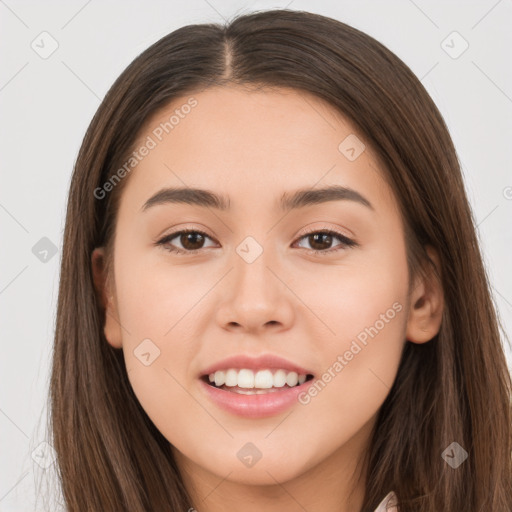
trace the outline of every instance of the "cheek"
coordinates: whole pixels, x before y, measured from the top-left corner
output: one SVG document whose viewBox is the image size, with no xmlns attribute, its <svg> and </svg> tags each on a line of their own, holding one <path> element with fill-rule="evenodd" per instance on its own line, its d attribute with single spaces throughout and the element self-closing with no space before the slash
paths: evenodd
<svg viewBox="0 0 512 512">
<path fill-rule="evenodd" d="M 388 394 L 396 375 L 405 341 L 408 274 L 405 248 L 397 239 L 394 244 L 390 243 L 361 252 L 361 258 L 347 259 L 347 265 L 334 268 L 328 268 L 315 279 L 315 286 L 301 292 L 306 302 L 328 328 L 325 335 L 315 337 L 316 350 L 321 354 L 323 373 L 317 377 L 317 382 L 302 399 L 303 404 L 315 403 L 315 413 L 321 410 L 347 426 L 348 430 L 365 422 L 376 412 Z"/>
<path fill-rule="evenodd" d="M 121 256 L 116 263 L 116 289 L 118 293 L 119 316 L 127 325 L 127 329 L 138 337 L 153 337 L 166 342 L 180 331 L 183 323 L 189 323 L 201 309 L 201 301 L 215 282 L 207 274 L 203 280 L 198 279 L 198 270 L 192 266 L 180 265 L 167 260 L 164 250 L 159 247 L 137 251 L 125 252 L 126 256 Z M 118 254 L 123 254 L 121 247 Z"/>
<path fill-rule="evenodd" d="M 316 326 L 318 343 L 323 343 L 323 353 L 328 353 L 330 348 L 341 350 L 347 347 L 353 339 L 358 338 L 362 343 L 378 334 L 380 340 L 386 340 L 386 343 L 401 342 L 406 322 L 405 315 L 399 313 L 406 308 L 408 285 L 408 274 L 405 248 L 398 237 L 388 243 L 375 243 L 371 246 L 354 250 L 341 261 L 328 265 L 319 265 L 312 270 L 311 262 L 308 267 L 298 266 L 291 268 L 286 278 L 296 294 L 309 309 L 309 318 L 317 317 Z M 324 336 L 318 337 L 318 332 L 324 332 Z"/>
<path fill-rule="evenodd" d="M 142 253 L 124 251 L 121 247 L 118 252 L 120 256 L 116 264 L 116 285 L 119 319 L 122 327 L 123 351 L 129 379 L 139 402 L 158 428 L 167 433 L 170 427 L 179 431 L 179 420 L 173 417 L 172 411 L 194 412 L 194 403 L 187 391 L 190 365 L 198 350 L 197 333 L 193 327 L 196 318 L 201 315 L 202 307 L 201 299 L 212 285 L 207 282 L 202 284 L 195 279 L 193 270 L 184 266 L 171 267 L 163 264 L 148 265 Z"/>
</svg>

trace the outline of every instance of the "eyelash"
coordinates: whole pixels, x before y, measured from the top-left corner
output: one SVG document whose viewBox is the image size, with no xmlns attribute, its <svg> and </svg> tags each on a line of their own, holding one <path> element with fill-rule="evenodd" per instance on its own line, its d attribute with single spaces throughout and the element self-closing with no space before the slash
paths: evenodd
<svg viewBox="0 0 512 512">
<path fill-rule="evenodd" d="M 317 255 L 324 255 L 333 253 L 344 248 L 350 248 L 358 246 L 357 242 L 333 230 L 319 230 L 309 232 L 298 238 L 298 241 L 314 234 L 324 234 L 331 235 L 339 240 L 342 243 L 334 248 L 325 250 L 309 249 L 304 249 L 308 252 Z M 200 234 L 205 237 L 212 238 L 203 231 L 192 229 L 185 229 L 167 235 L 155 243 L 155 245 L 160 246 L 165 250 L 172 253 L 181 254 L 195 254 L 203 249 L 187 250 L 166 246 L 170 241 L 180 235 L 190 233 Z"/>
</svg>

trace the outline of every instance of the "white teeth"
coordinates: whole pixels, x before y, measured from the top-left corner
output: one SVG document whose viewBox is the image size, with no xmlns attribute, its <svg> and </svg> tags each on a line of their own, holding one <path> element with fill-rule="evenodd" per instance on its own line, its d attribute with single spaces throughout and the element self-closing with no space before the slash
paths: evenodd
<svg viewBox="0 0 512 512">
<path fill-rule="evenodd" d="M 230 369 L 226 372 L 225 377 L 225 384 L 228 386 L 237 386 L 238 377 L 238 373 L 235 369 Z"/>
<path fill-rule="evenodd" d="M 241 369 L 238 374 L 238 387 L 243 388 L 254 388 L 254 372 L 250 370 L 246 369 Z"/>
<path fill-rule="evenodd" d="M 280 388 L 286 385 L 292 387 L 305 383 L 307 376 L 304 374 L 298 374 L 295 372 L 288 372 L 282 369 L 276 370 L 274 374 L 270 369 L 260 370 L 256 372 L 249 369 L 229 369 L 226 371 L 217 371 L 209 375 L 209 381 L 219 387 L 224 385 L 228 387 L 236 387 L 248 389 L 261 389 Z"/>
<path fill-rule="evenodd" d="M 256 373 L 254 380 L 254 388 L 268 389 L 272 387 L 274 383 L 273 378 L 272 372 L 269 370 L 261 370 Z"/>
<path fill-rule="evenodd" d="M 217 371 L 216 373 L 215 371 L 214 378 L 215 384 L 216 386 L 220 386 L 224 384 L 225 382 L 225 373 L 222 371 Z"/>
<path fill-rule="evenodd" d="M 275 374 L 274 375 L 274 386 L 277 387 L 283 387 L 286 383 L 286 372 L 283 370 L 277 370 Z"/>
</svg>

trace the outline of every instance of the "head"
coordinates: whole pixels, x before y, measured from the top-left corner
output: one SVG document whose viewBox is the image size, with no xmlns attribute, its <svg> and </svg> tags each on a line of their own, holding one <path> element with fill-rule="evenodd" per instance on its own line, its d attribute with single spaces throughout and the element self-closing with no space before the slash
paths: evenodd
<svg viewBox="0 0 512 512">
<path fill-rule="evenodd" d="M 444 121 L 425 89 L 403 62 L 370 36 L 332 19 L 304 12 L 271 11 L 238 17 L 225 26 L 196 24 L 174 31 L 137 57 L 112 86 L 87 131 L 72 178 L 64 238 L 52 386 L 53 427 L 64 492 L 70 511 L 86 498 L 98 508 L 110 502 L 124 503 L 127 510 L 162 509 L 170 504 L 186 510 L 191 504 L 187 483 L 192 472 L 205 472 L 246 484 L 269 485 L 295 479 L 338 453 L 355 462 L 348 476 L 364 485 L 363 510 L 373 509 L 388 490 L 395 490 L 403 506 L 429 512 L 441 503 L 449 510 L 462 510 L 470 498 L 472 507 L 510 504 L 505 484 L 510 475 L 510 379 L 456 153 Z M 207 367 L 233 354 L 276 354 L 307 370 L 310 385 L 287 412 L 255 418 L 241 417 L 216 407 L 204 394 Z M 454 440 L 470 454 L 455 472 L 440 455 Z M 249 442 L 262 458 L 251 468 L 241 463 L 239 450 Z M 199 238 L 177 234 L 184 230 L 200 233 Z"/>
</svg>

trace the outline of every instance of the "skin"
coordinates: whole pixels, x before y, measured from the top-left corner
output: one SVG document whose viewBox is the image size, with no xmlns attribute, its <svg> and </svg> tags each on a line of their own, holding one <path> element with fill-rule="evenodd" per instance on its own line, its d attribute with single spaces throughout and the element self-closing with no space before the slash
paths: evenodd
<svg viewBox="0 0 512 512">
<path fill-rule="evenodd" d="M 326 103 L 312 95 L 287 89 L 251 91 L 234 86 L 210 89 L 192 95 L 199 103 L 131 172 L 122 195 L 116 231 L 113 284 L 106 279 L 103 248 L 96 248 L 91 258 L 96 283 L 108 310 L 103 331 L 112 347 L 122 348 L 130 381 L 143 408 L 169 442 L 199 512 L 215 512 L 228 509 L 250 511 L 361 511 L 365 482 L 357 481 L 357 461 L 365 454 L 377 413 L 392 386 L 406 339 L 416 343 L 428 342 L 439 330 L 443 305 L 442 290 L 433 276 L 415 279 L 410 296 L 403 225 L 393 190 L 388 186 L 369 145 L 356 160 L 350 161 L 337 149 L 341 141 L 357 131 Z M 230 355 L 274 353 L 311 370 L 317 379 L 349 348 L 355 337 L 378 320 L 396 302 L 403 307 L 307 405 L 297 403 L 281 414 L 261 419 L 246 419 L 221 410 L 201 392 L 198 376 L 203 368 Z M 286 215 L 275 205 L 284 192 L 306 187 L 317 188 L 335 184 L 352 187 L 371 202 L 373 210 L 351 200 L 337 200 L 302 208 Z M 181 186 L 204 188 L 230 197 L 230 212 L 182 204 L 158 205 L 141 212 L 144 202 L 162 187 Z M 204 230 L 210 237 L 189 246 L 201 248 L 197 254 L 173 254 L 154 244 L 165 235 L 186 228 Z M 140 143 L 190 97 L 185 96 L 172 102 L 146 123 L 138 139 Z M 357 241 L 358 247 L 341 247 L 337 238 L 317 244 L 304 234 L 329 228 Z M 133 354 L 136 347 L 147 337 L 160 349 L 160 356 L 147 367 Z M 255 239 L 264 252 L 250 265 L 235 250 L 248 235 Z M 245 467 L 236 454 L 246 442 L 255 444 L 263 456 L 253 467 Z M 178 236 L 167 244 L 183 249 L 188 240 Z M 331 250 L 330 254 L 312 255 L 311 248 Z"/>
</svg>

